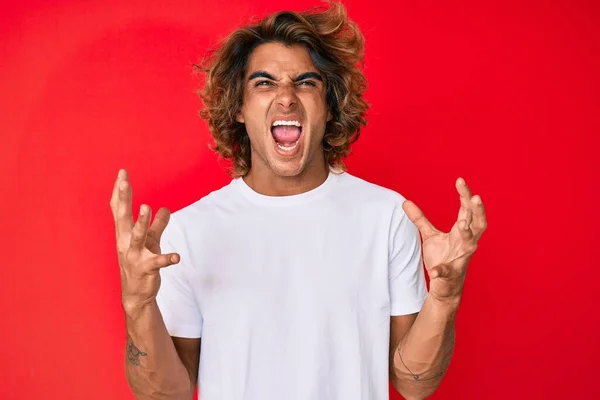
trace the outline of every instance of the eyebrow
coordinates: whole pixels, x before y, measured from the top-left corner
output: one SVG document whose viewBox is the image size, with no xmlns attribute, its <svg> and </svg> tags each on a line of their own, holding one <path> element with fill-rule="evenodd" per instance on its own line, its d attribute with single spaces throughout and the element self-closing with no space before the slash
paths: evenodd
<svg viewBox="0 0 600 400">
<path fill-rule="evenodd" d="M 318 73 L 312 72 L 308 72 L 301 74 L 294 78 L 294 82 L 302 81 L 303 80 L 307 79 L 311 79 L 311 78 L 319 81 L 323 81 L 323 78 Z"/>
<path fill-rule="evenodd" d="M 299 75 L 292 80 L 296 82 L 311 78 L 322 82 L 323 78 L 318 73 L 314 72 L 306 72 Z M 249 76 L 248 81 L 259 78 L 264 78 L 272 80 L 276 80 L 271 74 L 265 71 L 258 71 L 253 73 Z"/>
</svg>

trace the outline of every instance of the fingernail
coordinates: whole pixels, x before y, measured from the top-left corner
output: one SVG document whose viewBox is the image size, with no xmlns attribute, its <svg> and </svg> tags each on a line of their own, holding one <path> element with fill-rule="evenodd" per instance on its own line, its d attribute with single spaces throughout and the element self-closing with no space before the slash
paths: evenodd
<svg viewBox="0 0 600 400">
<path fill-rule="evenodd" d="M 144 206 L 141 206 L 140 209 L 140 215 L 142 215 L 146 214 L 146 210 Z"/>
<path fill-rule="evenodd" d="M 127 183 L 124 181 L 122 181 L 119 185 L 120 190 L 125 190 L 127 186 Z"/>
<path fill-rule="evenodd" d="M 118 172 L 118 177 L 122 179 L 123 177 L 124 179 L 125 173 L 124 169 L 120 169 Z"/>
</svg>

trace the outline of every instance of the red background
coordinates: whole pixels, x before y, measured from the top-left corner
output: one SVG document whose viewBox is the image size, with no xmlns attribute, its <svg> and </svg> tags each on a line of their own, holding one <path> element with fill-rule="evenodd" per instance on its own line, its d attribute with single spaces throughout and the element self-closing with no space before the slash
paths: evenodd
<svg viewBox="0 0 600 400">
<path fill-rule="evenodd" d="M 366 37 L 366 74 L 369 80 L 370 121 L 348 161 L 350 172 L 398 191 L 417 202 L 440 229 L 449 229 L 460 205 L 453 186 L 457 176 L 463 176 L 488 207 L 489 227 L 472 262 L 457 325 L 458 341 L 451 367 L 434 399 L 600 399 L 597 377 L 599 356 L 598 263 L 593 250 L 598 241 L 600 90 L 600 6 L 593 1 L 503 2 L 382 2 L 346 0 L 350 16 L 359 23 Z M 135 208 L 144 202 L 177 210 L 229 181 L 223 166 L 207 148 L 208 130 L 197 114 L 201 104 L 194 91 L 199 83 L 190 66 L 212 43 L 249 18 L 285 8 L 302 9 L 318 3 L 310 1 L 233 1 L 225 5 L 218 2 L 74 1 L 3 3 L 0 19 L 0 91 L 2 254 L 0 286 L 0 399 L 131 399 L 123 373 L 124 320 L 121 310 L 113 228 L 108 202 L 117 169 L 125 166 L 132 175 Z"/>
</svg>

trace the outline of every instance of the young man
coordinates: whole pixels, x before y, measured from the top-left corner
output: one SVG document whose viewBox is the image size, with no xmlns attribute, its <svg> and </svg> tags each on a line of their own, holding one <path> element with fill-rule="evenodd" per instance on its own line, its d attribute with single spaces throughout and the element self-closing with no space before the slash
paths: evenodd
<svg viewBox="0 0 600 400">
<path fill-rule="evenodd" d="M 207 80 L 202 96 L 205 106 L 202 115 L 208 121 L 219 153 L 233 163 L 233 180 L 227 185 L 170 216 L 168 210 L 160 208 L 150 226 L 151 210 L 144 204 L 134 224 L 131 207 L 131 189 L 126 171 L 120 170 L 110 203 L 115 219 L 127 333 L 126 369 L 129 383 L 138 399 L 191 399 L 197 384 L 201 400 L 334 400 L 380 400 L 388 398 L 388 379 L 406 399 L 424 399 L 436 390 L 449 363 L 454 343 L 454 319 L 461 297 L 467 264 L 487 223 L 479 196 L 472 196 L 463 179 L 456 180 L 461 206 L 456 223 L 448 234 L 437 231 L 415 205 L 393 191 L 366 182 L 345 172 L 342 161 L 365 122 L 364 78 L 357 66 L 362 57 L 363 38 L 340 4 L 333 4 L 329 9 L 303 13 L 281 12 L 233 33 L 205 65 Z M 423 261 L 431 279 L 429 293 L 426 288 Z"/>
</svg>

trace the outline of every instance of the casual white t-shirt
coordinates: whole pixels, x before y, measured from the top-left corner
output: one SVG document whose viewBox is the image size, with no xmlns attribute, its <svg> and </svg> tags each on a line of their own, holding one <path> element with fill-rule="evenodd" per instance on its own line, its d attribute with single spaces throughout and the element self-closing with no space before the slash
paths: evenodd
<svg viewBox="0 0 600 400">
<path fill-rule="evenodd" d="M 265 196 L 254 191 L 240 178 L 173 214 L 161 240 L 162 252 L 179 252 L 181 263 L 161 270 L 162 281 L 157 300 L 170 336 L 202 339 L 198 382 L 201 400 L 382 400 L 389 399 L 388 373 L 390 316 L 414 313 L 420 310 L 427 294 L 418 230 L 402 210 L 403 197 L 394 191 L 369 183 L 348 173 L 336 174 L 332 172 L 323 184 L 308 192 L 291 196 Z"/>
</svg>

